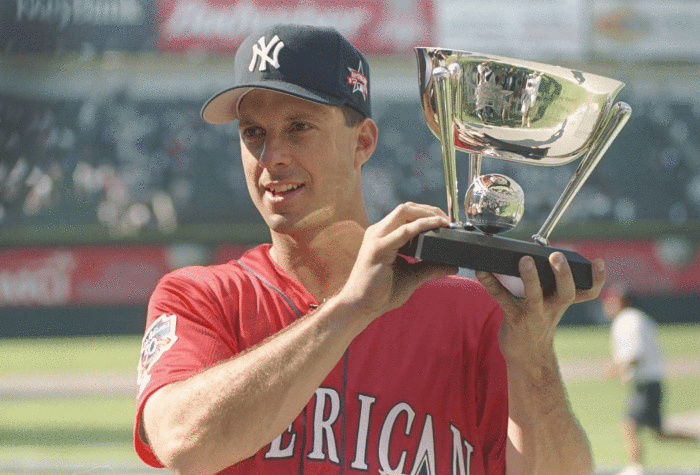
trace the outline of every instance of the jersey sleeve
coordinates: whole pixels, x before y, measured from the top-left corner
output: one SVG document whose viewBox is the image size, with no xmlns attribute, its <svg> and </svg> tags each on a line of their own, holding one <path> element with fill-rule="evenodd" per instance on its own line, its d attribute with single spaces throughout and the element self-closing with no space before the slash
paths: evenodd
<svg viewBox="0 0 700 475">
<path fill-rule="evenodd" d="M 235 354 L 237 345 L 230 333 L 226 331 L 226 313 L 236 309 L 223 309 L 223 299 L 217 298 L 216 278 L 206 268 L 192 268 L 178 270 L 165 276 L 158 284 L 149 301 L 146 325 L 138 367 L 137 386 L 137 412 L 134 427 L 134 441 L 136 452 L 144 462 L 155 467 L 162 467 L 151 449 L 140 437 L 139 424 L 145 402 L 156 391 L 167 384 L 184 380 Z M 227 294 L 226 305 L 235 305 L 236 299 Z"/>
</svg>

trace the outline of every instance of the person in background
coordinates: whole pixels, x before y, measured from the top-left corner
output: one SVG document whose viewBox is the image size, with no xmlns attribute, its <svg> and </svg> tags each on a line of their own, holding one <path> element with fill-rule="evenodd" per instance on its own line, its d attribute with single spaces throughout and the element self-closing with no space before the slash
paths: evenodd
<svg viewBox="0 0 700 475">
<path fill-rule="evenodd" d="M 618 377 L 624 382 L 630 384 L 631 390 L 625 419 L 622 426 L 622 435 L 624 444 L 631 463 L 621 471 L 619 475 L 640 475 L 644 474 L 643 461 L 643 449 L 640 437 L 640 430 L 645 427 L 650 428 L 659 439 L 697 442 L 697 436 L 668 430 L 664 426 L 662 418 L 662 405 L 664 389 L 664 367 L 663 350 L 656 322 L 647 314 L 635 306 L 629 293 L 625 288 L 617 286 L 607 287 L 600 298 L 606 318 L 611 322 L 610 338 L 612 361 L 609 372 L 612 377 Z"/>
</svg>

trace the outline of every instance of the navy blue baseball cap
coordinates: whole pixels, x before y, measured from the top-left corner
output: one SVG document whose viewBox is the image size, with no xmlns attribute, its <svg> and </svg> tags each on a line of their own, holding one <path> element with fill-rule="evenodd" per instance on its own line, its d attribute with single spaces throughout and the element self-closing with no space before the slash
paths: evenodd
<svg viewBox="0 0 700 475">
<path fill-rule="evenodd" d="M 227 123 L 237 119 L 239 103 L 244 94 L 254 88 L 263 88 L 281 92 L 319 103 L 338 106 L 345 104 L 355 109 L 366 117 L 371 117 L 369 74 L 369 65 L 361 53 L 335 29 L 308 25 L 278 24 L 261 30 L 248 36 L 238 48 L 234 61 L 233 85 L 210 98 L 202 108 L 201 115 L 206 122 L 217 124 Z"/>
</svg>

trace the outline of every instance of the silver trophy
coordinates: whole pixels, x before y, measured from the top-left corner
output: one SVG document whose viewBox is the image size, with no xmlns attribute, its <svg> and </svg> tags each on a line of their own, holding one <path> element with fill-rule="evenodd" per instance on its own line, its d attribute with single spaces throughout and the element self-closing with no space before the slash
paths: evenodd
<svg viewBox="0 0 700 475">
<path fill-rule="evenodd" d="M 556 285 L 548 260 L 553 251 L 562 251 L 569 261 L 577 288 L 592 288 L 592 264 L 578 253 L 549 246 L 548 239 L 554 227 L 631 115 L 631 108 L 623 102 L 614 103 L 615 96 L 625 86 L 621 82 L 600 76 L 550 65 L 470 52 L 436 48 L 416 48 L 420 96 L 425 119 L 430 129 L 441 141 L 447 200 L 447 212 L 452 226 L 422 233 L 402 248 L 402 253 L 422 260 L 519 277 L 518 264 L 521 257 L 528 254 L 534 258 L 543 288 L 551 291 Z M 538 166 L 561 166 L 581 157 L 581 161 L 552 211 L 531 242 L 512 239 L 496 235 L 516 226 L 524 211 L 524 195 L 520 186 L 509 177 L 499 174 L 481 174 L 482 158 L 491 158 Z M 464 202 L 465 221 L 460 220 L 456 166 L 456 148 L 469 155 L 469 185 Z"/>
</svg>

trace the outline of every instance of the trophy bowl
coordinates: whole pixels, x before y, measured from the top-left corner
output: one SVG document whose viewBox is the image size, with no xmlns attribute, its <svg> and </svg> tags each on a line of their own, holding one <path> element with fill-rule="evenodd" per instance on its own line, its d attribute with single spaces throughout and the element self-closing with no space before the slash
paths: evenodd
<svg viewBox="0 0 700 475">
<path fill-rule="evenodd" d="M 451 222 L 450 228 L 428 231 L 411 240 L 402 250 L 404 254 L 424 260 L 519 277 L 518 262 L 523 255 L 530 255 L 534 258 L 544 289 L 551 290 L 556 283 L 547 257 L 554 251 L 562 251 L 569 261 L 577 288 L 590 288 L 592 284 L 591 262 L 573 251 L 550 247 L 548 241 L 550 234 L 563 214 L 630 116 L 631 108 L 623 102 L 614 103 L 615 96 L 625 86 L 622 82 L 597 75 L 547 64 L 452 49 L 420 47 L 416 49 L 420 98 L 425 120 L 432 133 L 440 140 L 447 198 L 447 213 Z M 581 162 L 549 216 L 531 242 L 514 240 L 495 235 L 516 226 L 512 203 L 504 214 L 497 205 L 507 196 L 509 201 L 518 202 L 513 192 L 520 187 L 514 182 L 507 184 L 511 189 L 504 195 L 502 186 L 487 190 L 483 181 L 494 175 L 480 175 L 483 158 L 505 160 L 533 166 L 560 166 L 581 158 Z M 469 157 L 469 190 L 465 199 L 465 222 L 460 221 L 455 150 L 466 152 Z"/>
</svg>

